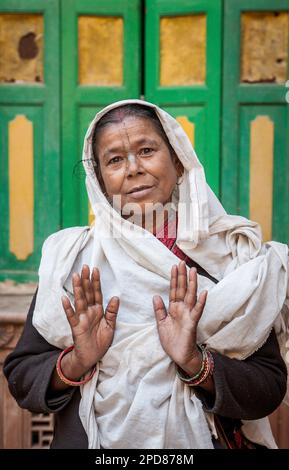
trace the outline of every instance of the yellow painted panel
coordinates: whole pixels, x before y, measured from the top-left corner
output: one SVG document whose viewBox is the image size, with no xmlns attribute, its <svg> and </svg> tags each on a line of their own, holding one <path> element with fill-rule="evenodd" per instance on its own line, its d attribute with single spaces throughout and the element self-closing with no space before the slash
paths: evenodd
<svg viewBox="0 0 289 470">
<path fill-rule="evenodd" d="M 250 131 L 250 219 L 257 221 L 261 225 L 263 232 L 263 238 L 268 241 L 272 239 L 273 183 L 274 149 L 274 124 L 268 116 L 258 116 L 255 120 L 251 122 Z"/>
<path fill-rule="evenodd" d="M 36 14 L 15 14 L 0 14 L 0 82 L 13 82 L 17 83 L 28 82 L 43 82 L 43 19 L 42 15 Z"/>
<path fill-rule="evenodd" d="M 83 85 L 112 86 L 121 86 L 123 83 L 123 18 L 117 17 L 78 16 L 78 31 L 79 79 L 79 83 Z"/>
<path fill-rule="evenodd" d="M 169 17 L 162 17 L 160 20 L 160 86 L 183 86 L 201 84 L 205 83 L 206 77 L 206 14 L 198 14 L 194 15 Z"/>
<path fill-rule="evenodd" d="M 20 260 L 25 260 L 29 255 L 33 253 L 34 243 L 34 181 L 33 162 L 34 158 L 33 151 L 33 125 L 24 115 L 17 115 L 14 120 L 9 122 L 9 127 L 8 131 L 9 137 L 9 148 L 8 152 L 9 160 L 9 218 L 10 222 L 9 229 L 9 250 Z"/>
<path fill-rule="evenodd" d="M 241 20 L 241 82 L 258 83 L 263 82 L 282 83 L 287 80 L 288 56 L 288 12 L 250 12 L 242 13 Z"/>
<path fill-rule="evenodd" d="M 194 146 L 195 140 L 195 125 L 188 120 L 187 116 L 180 116 L 176 118 L 176 119 L 183 128 L 190 140 L 193 146 Z"/>
<path fill-rule="evenodd" d="M 93 212 L 89 201 L 88 214 L 88 221 L 89 225 L 92 225 L 94 221 L 95 217 L 94 213 Z"/>
</svg>

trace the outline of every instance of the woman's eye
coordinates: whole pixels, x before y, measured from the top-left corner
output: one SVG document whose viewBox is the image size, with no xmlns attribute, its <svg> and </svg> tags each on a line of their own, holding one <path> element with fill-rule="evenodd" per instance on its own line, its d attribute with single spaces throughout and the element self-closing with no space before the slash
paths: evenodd
<svg viewBox="0 0 289 470">
<path fill-rule="evenodd" d="M 117 157 L 113 157 L 113 158 L 109 160 L 108 164 L 118 163 L 122 158 L 123 157 L 118 156 Z"/>
<path fill-rule="evenodd" d="M 143 155 L 148 155 L 152 154 L 153 150 L 152 148 L 144 148 L 140 150 L 140 154 Z"/>
</svg>

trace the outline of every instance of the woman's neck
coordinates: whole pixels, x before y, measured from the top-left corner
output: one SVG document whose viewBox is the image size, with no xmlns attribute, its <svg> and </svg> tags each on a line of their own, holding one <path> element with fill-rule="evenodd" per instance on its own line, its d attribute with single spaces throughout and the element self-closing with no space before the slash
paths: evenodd
<svg viewBox="0 0 289 470">
<path fill-rule="evenodd" d="M 169 238 L 175 238 L 176 236 L 177 210 L 175 205 L 170 201 L 164 205 L 162 204 L 156 204 L 151 206 L 153 208 L 147 207 L 144 212 L 140 213 L 136 213 L 127 215 L 122 213 L 122 217 L 127 220 L 128 219 L 132 223 L 137 225 L 150 232 L 154 235 L 161 238 L 164 236 L 164 229 L 168 230 L 168 226 L 170 227 L 169 232 Z"/>
</svg>

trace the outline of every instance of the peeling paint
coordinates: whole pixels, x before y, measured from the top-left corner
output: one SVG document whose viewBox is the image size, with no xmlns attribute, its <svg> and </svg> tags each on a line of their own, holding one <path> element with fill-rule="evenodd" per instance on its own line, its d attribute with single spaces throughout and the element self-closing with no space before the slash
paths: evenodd
<svg viewBox="0 0 289 470">
<path fill-rule="evenodd" d="M 287 78 L 288 56 L 288 12 L 247 12 L 242 14 L 241 21 L 241 81 L 249 83 L 284 83 Z"/>
<path fill-rule="evenodd" d="M 42 15 L 34 14 L 0 14 L 0 82 L 13 82 L 17 83 L 34 82 L 43 82 L 43 19 Z"/>
<path fill-rule="evenodd" d="M 38 48 L 36 43 L 35 40 L 36 36 L 34 32 L 29 32 L 20 38 L 18 46 L 18 52 L 21 59 L 33 59 L 37 56 L 38 52 Z"/>
</svg>

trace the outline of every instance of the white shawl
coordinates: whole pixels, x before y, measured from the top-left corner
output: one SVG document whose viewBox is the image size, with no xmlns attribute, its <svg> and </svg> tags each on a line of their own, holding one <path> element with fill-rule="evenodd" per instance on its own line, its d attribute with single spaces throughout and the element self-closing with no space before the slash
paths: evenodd
<svg viewBox="0 0 289 470">
<path fill-rule="evenodd" d="M 149 232 L 121 217 L 106 200 L 89 162 L 84 161 L 87 191 L 96 219 L 93 227 L 74 227 L 54 233 L 44 242 L 39 273 L 39 287 L 33 319 L 33 324 L 46 340 L 57 347 L 64 348 L 73 343 L 71 331 L 61 304 L 61 296 L 66 293 L 64 287 L 72 292 L 71 281 L 72 272 L 79 272 L 83 263 L 99 267 L 102 281 L 104 306 L 113 295 L 120 296 L 120 306 L 113 343 L 97 366 L 97 372 L 92 380 L 81 388 L 80 417 L 88 436 L 89 448 L 212 448 L 211 433 L 215 431 L 192 387 L 183 384 L 176 375 L 176 366 L 162 349 L 158 336 L 151 296 L 159 293 L 167 305 L 171 266 L 180 260 Z M 190 257 L 221 282 L 216 285 L 202 276 L 198 276 L 199 290 L 206 288 L 209 292 L 198 330 L 198 341 L 207 344 L 210 349 L 240 360 L 248 357 L 265 343 L 274 325 L 284 357 L 288 346 L 288 246 L 274 241 L 262 244 L 261 228 L 256 223 L 239 216 L 228 215 L 205 181 L 204 171 L 184 131 L 174 118 L 153 104 L 138 100 L 126 100 L 109 105 L 96 115 L 87 132 L 84 143 L 83 160 L 92 158 L 92 134 L 97 121 L 108 111 L 123 104 L 138 103 L 155 109 L 169 140 L 185 170 L 179 190 L 174 192 L 174 198 L 178 203 L 178 219 L 177 245 Z M 248 438 L 272 448 L 276 447 L 267 418 L 243 423 L 243 429 Z M 111 237 L 111 229 L 116 236 Z"/>
</svg>

